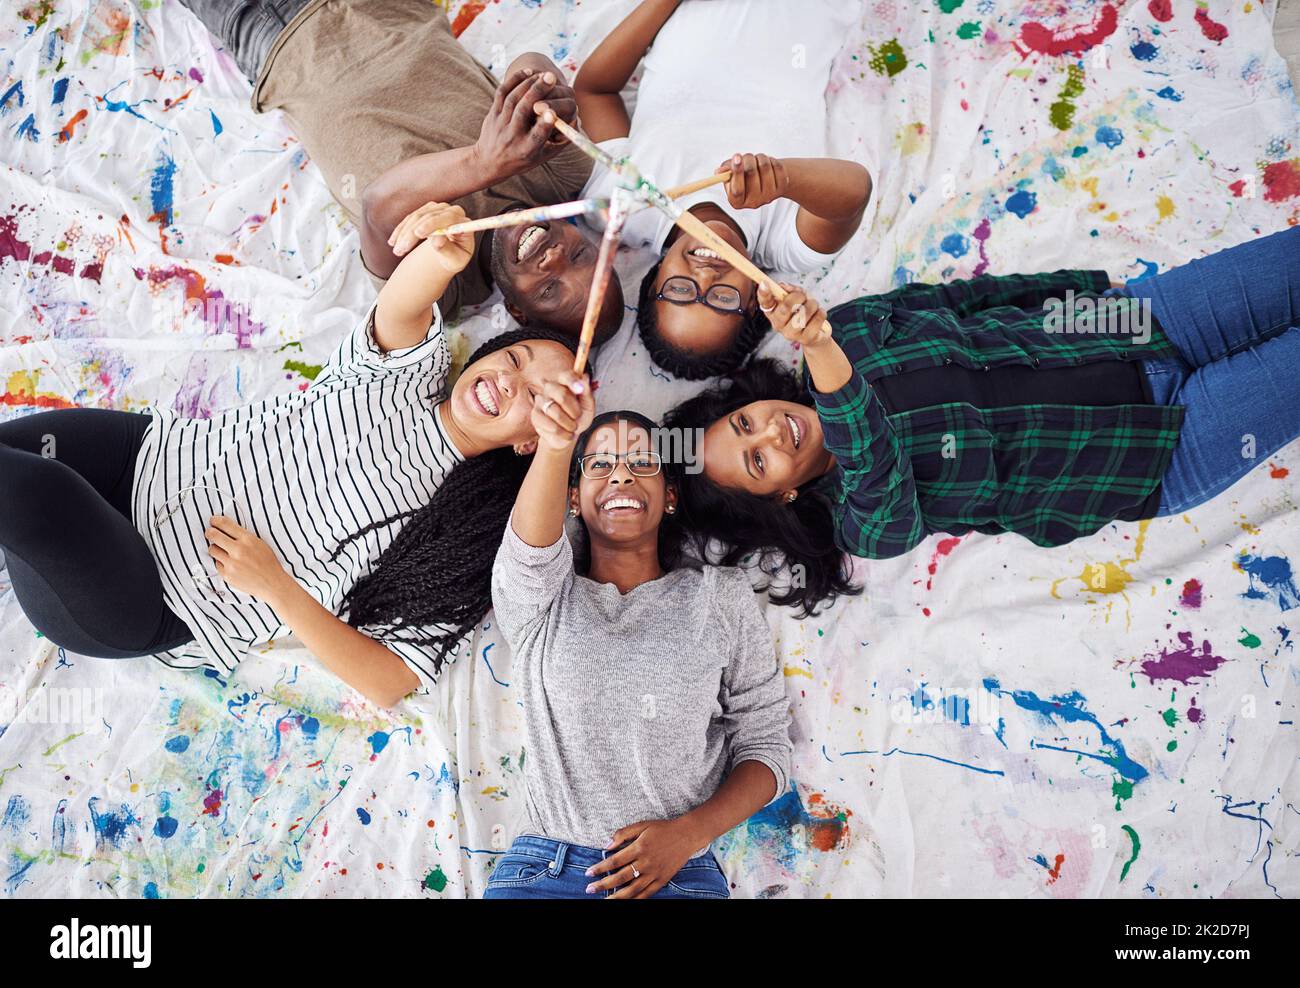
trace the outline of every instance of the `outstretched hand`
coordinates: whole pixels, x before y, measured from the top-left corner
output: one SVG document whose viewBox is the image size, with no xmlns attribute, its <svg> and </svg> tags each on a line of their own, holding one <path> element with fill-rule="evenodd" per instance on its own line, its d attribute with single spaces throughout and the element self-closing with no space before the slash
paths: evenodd
<svg viewBox="0 0 1300 988">
<path fill-rule="evenodd" d="M 396 256 L 405 256 L 426 239 L 430 250 L 439 265 L 450 274 L 457 274 L 468 265 L 474 250 L 474 233 L 465 233 L 448 236 L 430 236 L 434 231 L 467 221 L 468 217 L 461 207 L 444 203 L 430 202 L 414 210 L 401 221 L 390 236 L 388 242 Z"/>
<path fill-rule="evenodd" d="M 532 415 L 532 424 L 538 435 L 539 446 L 561 452 L 570 451 L 581 433 L 590 425 L 594 417 L 595 405 L 588 375 L 578 375 L 567 367 L 556 380 L 546 382 L 534 400 Z"/>
<path fill-rule="evenodd" d="M 561 76 L 549 70 L 539 72 L 526 67 L 515 70 L 499 85 L 491 108 L 483 121 L 475 150 L 487 173 L 509 177 L 530 169 L 551 157 L 565 143 L 552 124 L 543 120 L 543 111 L 549 110 L 569 123 L 577 125 L 577 104 L 574 92 Z"/>
</svg>

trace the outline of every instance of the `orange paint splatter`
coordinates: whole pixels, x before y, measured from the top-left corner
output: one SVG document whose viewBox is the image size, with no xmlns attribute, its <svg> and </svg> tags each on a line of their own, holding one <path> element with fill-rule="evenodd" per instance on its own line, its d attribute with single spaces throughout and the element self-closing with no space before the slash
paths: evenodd
<svg viewBox="0 0 1300 988">
<path fill-rule="evenodd" d="M 81 121 L 86 118 L 88 111 L 83 108 L 73 115 L 59 133 L 58 138 L 58 143 L 65 143 L 71 139 L 74 133 L 77 124 Z"/>
<path fill-rule="evenodd" d="M 485 9 L 487 3 L 470 0 L 463 4 L 452 23 L 451 28 L 453 35 L 458 38 Z"/>
</svg>

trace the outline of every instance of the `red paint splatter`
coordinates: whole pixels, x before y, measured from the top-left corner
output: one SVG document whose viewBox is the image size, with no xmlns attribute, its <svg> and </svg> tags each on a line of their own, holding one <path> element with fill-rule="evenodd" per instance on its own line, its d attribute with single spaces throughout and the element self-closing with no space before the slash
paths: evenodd
<svg viewBox="0 0 1300 988">
<path fill-rule="evenodd" d="M 1265 187 L 1264 200 L 1271 202 L 1278 202 L 1300 196 L 1300 158 L 1272 163 L 1265 167 L 1263 174 L 1263 182 Z"/>
<path fill-rule="evenodd" d="M 1099 16 L 1091 27 L 1074 29 L 1069 33 L 1063 33 L 1036 22 L 1028 22 L 1022 27 L 1021 40 L 1031 50 L 1054 56 L 1066 54 L 1082 54 L 1109 37 L 1117 29 L 1118 19 L 1116 9 L 1112 3 L 1105 3 Z"/>
<path fill-rule="evenodd" d="M 1244 179 L 1241 179 L 1229 185 L 1230 190 L 1235 198 L 1241 198 L 1244 193 L 1246 183 Z"/>
<path fill-rule="evenodd" d="M 1205 7 L 1198 7 L 1194 17 L 1204 36 L 1209 40 L 1220 43 L 1228 37 L 1229 32 L 1226 26 L 1213 20 Z"/>
<path fill-rule="evenodd" d="M 1199 580 L 1194 578 L 1185 582 L 1180 599 L 1180 603 L 1183 607 L 1191 609 L 1200 609 L 1202 602 L 1202 585 Z"/>
<path fill-rule="evenodd" d="M 961 537 L 954 537 L 941 540 L 937 545 L 936 549 L 932 556 L 927 568 L 930 577 L 927 581 L 926 590 L 932 589 L 933 578 L 937 571 L 939 560 L 949 555 L 961 541 Z"/>
<path fill-rule="evenodd" d="M 1270 476 L 1275 479 L 1285 479 L 1289 474 L 1288 468 L 1282 467 L 1275 467 L 1270 464 L 1271 468 L 1270 472 Z"/>
<path fill-rule="evenodd" d="M 81 272 L 81 277 L 87 278 L 98 283 L 102 280 L 103 266 L 102 262 L 92 262 L 85 265 Z"/>
<path fill-rule="evenodd" d="M 177 265 L 164 269 L 150 267 L 148 272 L 138 268 L 133 270 L 138 280 L 147 280 L 151 290 L 156 292 L 169 281 L 178 280 L 183 284 L 186 307 L 197 311 L 210 332 L 219 335 L 234 335 L 237 349 L 251 348 L 253 337 L 261 335 L 266 328 L 253 319 L 244 305 L 226 300 L 222 290 L 208 288 L 202 275 L 188 268 Z"/>
<path fill-rule="evenodd" d="M 487 3 L 470 0 L 461 7 L 452 23 L 451 28 L 453 35 L 458 38 L 485 9 Z"/>
<path fill-rule="evenodd" d="M 58 143 L 65 143 L 72 138 L 77 124 L 87 116 L 87 110 L 83 108 L 79 110 L 70 118 L 68 122 L 60 131 L 57 138 Z"/>
<path fill-rule="evenodd" d="M 0 264 L 11 258 L 18 261 L 28 261 L 31 256 L 30 244 L 19 239 L 17 235 L 17 215 L 0 216 Z"/>
<path fill-rule="evenodd" d="M 1172 4 L 1171 0 L 1151 0 L 1148 4 L 1148 9 L 1153 18 L 1160 22 L 1165 23 L 1169 22 L 1173 18 Z"/>
<path fill-rule="evenodd" d="M 1052 885 L 1060 878 L 1062 866 L 1066 856 L 1062 853 L 1058 853 L 1055 857 L 1054 867 L 1048 871 L 1049 876 L 1047 884 Z"/>
</svg>

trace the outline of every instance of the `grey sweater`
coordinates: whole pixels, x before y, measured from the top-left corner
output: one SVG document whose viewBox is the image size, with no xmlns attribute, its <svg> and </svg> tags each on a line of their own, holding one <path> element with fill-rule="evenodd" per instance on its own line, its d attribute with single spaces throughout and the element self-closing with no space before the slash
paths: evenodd
<svg viewBox="0 0 1300 988">
<path fill-rule="evenodd" d="M 758 760 L 774 773 L 778 798 L 786 789 L 791 756 L 790 709 L 771 633 L 747 576 L 735 567 L 679 568 L 622 596 L 616 588 L 574 574 L 572 549 L 566 536 L 547 548 L 530 547 L 508 526 L 493 569 L 493 602 L 498 622 L 513 651 L 513 681 L 522 693 L 526 740 L 524 771 L 529 833 L 590 847 L 603 848 L 617 829 L 644 819 L 668 819 L 682 815 L 714 796 L 726 772 L 744 760 Z"/>
</svg>

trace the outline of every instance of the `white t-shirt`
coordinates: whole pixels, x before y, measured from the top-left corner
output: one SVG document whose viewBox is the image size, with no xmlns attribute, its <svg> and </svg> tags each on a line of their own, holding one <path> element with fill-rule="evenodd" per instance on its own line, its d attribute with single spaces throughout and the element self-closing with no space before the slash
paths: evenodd
<svg viewBox="0 0 1300 988">
<path fill-rule="evenodd" d="M 267 604 L 229 587 L 217 574 L 203 534 L 212 515 L 225 514 L 266 541 L 296 580 L 335 614 L 346 592 L 371 569 L 407 519 L 391 523 L 349 543 L 337 560 L 329 558 L 341 543 L 370 524 L 424 506 L 462 457 L 437 417 L 451 362 L 438 309 L 426 339 L 412 348 L 382 352 L 373 339 L 373 309 L 343 342 L 308 388 L 235 409 L 206 420 L 181 418 L 167 408 L 155 407 L 137 459 L 133 490 L 133 521 L 158 563 L 166 603 L 194 633 L 196 642 L 157 657 L 166 664 L 183 668 L 207 666 L 230 673 L 248 650 L 291 633 Z M 427 688 L 435 681 L 434 648 L 411 640 L 409 629 L 360 628 L 402 658 Z"/>
<path fill-rule="evenodd" d="M 627 157 L 661 190 L 708 176 L 733 153 L 761 153 L 776 157 L 824 157 L 828 145 L 826 95 L 831 65 L 861 9 L 854 0 L 802 0 L 797 5 L 781 0 L 687 0 L 666 22 L 646 56 L 629 135 L 599 145 L 616 158 Z M 801 241 L 795 226 L 799 205 L 784 198 L 757 209 L 732 210 L 721 185 L 676 200 L 684 207 L 713 201 L 733 217 L 743 231 L 752 261 L 767 272 L 799 274 L 828 264 L 835 256 L 813 250 Z M 623 243 L 660 252 L 673 224 L 659 211 L 649 207 L 630 216 L 624 229 Z M 610 197 L 615 185 L 611 172 L 597 165 L 584 191 L 584 197 Z"/>
</svg>

